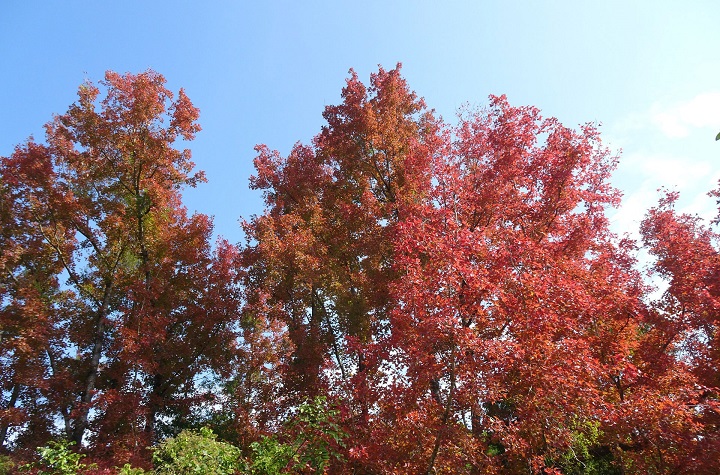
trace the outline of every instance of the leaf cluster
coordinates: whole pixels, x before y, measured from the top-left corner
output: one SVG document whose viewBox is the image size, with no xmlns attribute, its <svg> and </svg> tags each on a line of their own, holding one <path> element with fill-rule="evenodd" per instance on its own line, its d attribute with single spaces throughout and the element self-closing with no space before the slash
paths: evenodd
<svg viewBox="0 0 720 475">
<path fill-rule="evenodd" d="M 71 450 L 71 446 L 75 443 L 67 440 L 59 440 L 57 441 L 51 441 L 47 446 L 38 448 L 39 461 L 23 465 L 19 468 L 24 471 L 31 471 L 38 475 L 76 475 L 83 472 L 91 466 L 80 462 L 86 455 Z"/>
<path fill-rule="evenodd" d="M 218 440 L 215 434 L 208 428 L 201 428 L 198 432 L 187 430 L 174 437 L 167 439 L 154 447 L 152 459 L 155 468 L 154 473 L 161 475 L 231 475 L 237 471 L 241 457 L 240 449 L 230 444 Z"/>
</svg>

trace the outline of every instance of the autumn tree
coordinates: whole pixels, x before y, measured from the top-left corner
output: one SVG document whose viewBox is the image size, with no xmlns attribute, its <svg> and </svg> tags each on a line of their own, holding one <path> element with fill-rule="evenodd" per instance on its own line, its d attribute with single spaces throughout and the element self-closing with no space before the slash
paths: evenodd
<svg viewBox="0 0 720 475">
<path fill-rule="evenodd" d="M 366 347 L 378 335 L 386 331 L 393 302 L 389 293 L 390 283 L 398 275 L 394 269 L 394 235 L 404 207 L 419 201 L 430 185 L 429 164 L 424 149 L 435 146 L 438 123 L 408 88 L 398 69 L 389 71 L 381 70 L 372 76 L 370 87 L 365 87 L 353 71 L 342 92 L 343 104 L 326 108 L 324 115 L 328 123 L 310 146 L 297 144 L 286 158 L 264 146 L 258 146 L 257 173 L 251 180 L 251 187 L 265 191 L 266 213 L 244 224 L 249 243 L 244 252 L 243 263 L 247 270 L 245 313 L 264 315 L 287 326 L 292 352 L 286 361 L 285 394 L 291 402 L 323 392 L 329 392 L 346 399 L 357 426 L 364 427 L 372 399 L 368 393 Z"/>
<path fill-rule="evenodd" d="M 30 421 L 42 414 L 48 432 L 59 417 L 64 435 L 79 445 L 87 441 L 112 452 L 141 452 L 159 433 L 161 421 L 185 417 L 200 394 L 196 376 L 227 372 L 233 361 L 237 302 L 235 249 L 223 241 L 214 250 L 211 244 L 212 220 L 203 215 L 188 216 L 180 197 L 181 188 L 205 181 L 202 172 L 194 172 L 189 150 L 174 149 L 177 140 L 191 140 L 200 128 L 196 122 L 199 113 L 181 89 L 175 101 L 162 76 L 151 71 L 136 75 L 108 73 L 99 87 L 88 82 L 80 87 L 77 102 L 46 126 L 46 145 L 29 141 L 1 162 L 0 177 L 3 188 L 4 241 L 3 252 L 3 356 L 4 402 L 3 436 L 9 424 L 15 424 L 22 442 L 28 437 L 30 445 L 43 440 Z M 7 412 L 15 406 L 28 413 L 23 419 Z M 29 403 L 17 404 L 19 397 L 36 398 L 37 410 Z"/>
<path fill-rule="evenodd" d="M 610 233 L 607 211 L 620 204 L 620 193 L 608 183 L 618 159 L 603 147 L 598 130 L 590 124 L 573 130 L 529 107 L 512 107 L 504 97 L 492 97 L 488 109 L 464 111 L 456 128 L 447 126 L 433 116 L 402 79 L 398 69 L 373 74 L 368 88 L 351 72 L 340 105 L 325 108 L 326 125 L 309 146 L 297 144 L 286 158 L 261 145 L 251 186 L 265 191 L 266 212 L 245 225 L 249 240 L 242 259 L 247 270 L 247 312 L 285 323 L 292 346 L 283 387 L 289 408 L 302 396 L 325 392 L 345 403 L 346 431 L 352 435 L 344 469 L 368 473 L 573 473 L 582 468 L 612 473 L 708 470 L 695 455 L 715 431 L 709 409 L 706 423 L 691 414 L 704 396 L 693 388 L 703 365 L 688 369 L 682 355 L 658 344 L 666 331 L 658 309 L 647 304 L 650 289 L 635 266 L 636 243 Z M 690 334 L 703 343 L 716 335 L 705 328 Z M 694 357 L 709 361 L 709 350 L 697 350 Z"/>
<path fill-rule="evenodd" d="M 489 109 L 465 113 L 453 134 L 456 138 L 449 153 L 436 161 L 434 190 L 422 210 L 404 223 L 397 241 L 398 265 L 405 273 L 393 286 L 400 302 L 392 315 L 392 331 L 385 351 L 404 376 L 391 385 L 396 410 L 385 417 L 406 428 L 407 436 L 397 438 L 398 465 L 409 451 L 417 472 L 431 473 L 436 469 L 482 473 L 491 471 L 520 473 L 559 469 L 563 454 L 572 450 L 573 439 L 589 431 L 623 397 L 624 371 L 636 364 L 632 357 L 644 311 L 640 298 L 644 289 L 640 276 L 634 269 L 630 243 L 619 241 L 609 232 L 606 209 L 619 203 L 619 194 L 607 183 L 616 160 L 601 144 L 597 131 L 591 125 L 574 132 L 553 119 L 544 119 L 534 107 L 511 107 L 504 97 L 492 97 Z M 404 405 L 397 411 L 397 394 Z"/>
<path fill-rule="evenodd" d="M 678 467 L 688 473 L 716 473 L 720 468 L 717 458 L 707 458 L 706 454 L 720 451 L 720 338 L 718 312 L 720 301 L 720 253 L 718 246 L 720 236 L 698 217 L 677 212 L 675 206 L 680 195 L 670 191 L 647 214 L 641 225 L 641 232 L 645 246 L 655 258 L 652 269 L 665 288 L 660 297 L 652 302 L 652 318 L 648 325 L 652 338 L 646 342 L 647 350 L 655 355 L 655 372 L 668 386 L 666 391 L 675 395 L 675 404 L 663 409 L 676 415 L 674 425 L 665 424 L 664 448 L 675 445 L 683 447 L 682 451 L 665 450 L 664 457 L 656 457 L 651 461 L 663 471 Z M 716 197 L 720 195 L 716 189 L 710 194 Z"/>
<path fill-rule="evenodd" d="M 2 405 L 0 409 L 0 445 L 7 451 L 7 440 L 13 427 L 24 425 L 38 437 L 42 438 L 51 432 L 53 424 L 51 413 L 42 391 L 48 389 L 44 362 L 52 333 L 50 329 L 58 322 L 59 303 L 64 297 L 58 286 L 58 277 L 63 265 L 46 245 L 43 238 L 33 231 L 34 225 L 49 227 L 52 223 L 47 215 L 33 215 L 28 205 L 31 198 L 27 196 L 22 188 L 16 186 L 14 176 L 0 178 L 0 250 L 0 267 L 3 271 L 0 280 L 0 377 L 2 387 Z M 40 162 L 33 172 L 41 177 L 47 171 Z M 65 233 L 65 238 L 70 239 L 69 233 Z"/>
<path fill-rule="evenodd" d="M 29 140 L 0 162 L 0 441 L 4 449 L 32 449 L 58 435 L 75 442 L 108 467 L 129 461 L 147 466 L 151 444 L 205 424 L 253 460 L 251 470 L 283 467 L 310 473 L 450 473 L 717 473 L 720 421 L 718 355 L 719 236 L 698 218 L 675 212 L 676 195 L 668 194 L 643 222 L 641 244 L 610 233 L 607 212 L 620 204 L 620 193 L 609 184 L 618 159 L 603 145 L 597 128 L 590 124 L 571 129 L 533 107 L 512 107 L 505 96 L 491 96 L 487 108 L 462 110 L 456 126 L 446 125 L 409 89 L 398 68 L 373 73 L 367 86 L 351 71 L 338 105 L 325 108 L 326 124 L 309 145 L 296 144 L 287 156 L 258 145 L 251 187 L 264 193 L 265 211 L 242 224 L 248 240 L 241 249 L 222 240 L 211 244 L 212 219 L 183 207 L 181 190 L 205 180 L 179 145 L 195 137 L 198 112 L 181 89 L 175 99 L 158 73 L 107 74 L 104 82 L 80 86 L 78 101 L 47 125 L 45 144 Z M 668 285 L 658 300 L 634 260 L 641 245 L 653 256 L 652 271 Z"/>
</svg>

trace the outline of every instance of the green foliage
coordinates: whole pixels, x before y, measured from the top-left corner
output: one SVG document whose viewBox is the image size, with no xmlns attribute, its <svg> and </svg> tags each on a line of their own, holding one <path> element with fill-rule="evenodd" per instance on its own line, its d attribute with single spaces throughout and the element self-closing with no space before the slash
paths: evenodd
<svg viewBox="0 0 720 475">
<path fill-rule="evenodd" d="M 126 464 L 118 470 L 118 475 L 144 475 L 148 473 L 149 472 L 147 472 L 141 468 L 135 468 L 130 465 L 130 464 Z"/>
<path fill-rule="evenodd" d="M 493 442 L 489 442 L 487 446 L 486 454 L 491 457 L 500 455 L 504 453 L 505 451 L 504 447 L 502 444 Z"/>
<path fill-rule="evenodd" d="M 198 431 L 185 430 L 175 437 L 167 439 L 154 448 L 153 459 L 156 474 L 161 475 L 230 475 L 239 470 L 241 462 L 241 450 L 230 444 L 216 440 L 217 436 L 208 428 L 202 428 Z M 128 471 L 126 475 L 138 473 Z"/>
<path fill-rule="evenodd" d="M 572 440 L 573 440 L 570 450 L 560 459 L 559 464 L 563 469 L 563 473 L 578 475 L 618 475 L 623 472 L 614 464 L 613 455 L 607 447 L 601 445 L 601 439 L 603 434 L 600 428 L 600 423 L 589 421 L 581 425 L 573 434 Z"/>
<path fill-rule="evenodd" d="M 310 466 L 318 472 L 322 472 L 332 458 L 338 459 L 342 456 L 334 448 L 344 446 L 343 439 L 348 436 L 335 421 L 338 414 L 337 410 L 328 408 L 326 397 L 318 396 L 314 401 L 305 403 L 299 407 L 297 417 L 291 422 L 290 426 L 298 430 L 299 434 L 295 441 L 295 445 L 299 453 L 299 461 L 302 466 Z"/>
<path fill-rule="evenodd" d="M 4 455 L 0 455 L 0 475 L 9 475 L 14 472 L 15 465 L 9 457 Z"/>
<path fill-rule="evenodd" d="M 25 470 L 30 470 L 34 468 L 38 468 L 37 475 L 75 475 L 88 468 L 88 465 L 79 462 L 86 455 L 71 451 L 70 446 L 75 443 L 65 440 L 52 441 L 45 447 L 39 447 L 38 452 L 40 459 L 38 462 L 24 465 L 21 468 Z"/>
<path fill-rule="evenodd" d="M 248 469 L 250 475 L 275 475 L 285 473 L 287 468 L 297 462 L 297 450 L 290 444 L 281 443 L 274 437 L 263 437 L 260 441 L 251 443 L 251 448 L 253 452 L 252 461 Z"/>
<path fill-rule="evenodd" d="M 302 404 L 294 418 L 288 424 L 289 432 L 296 434 L 290 442 L 282 443 L 274 437 L 264 437 L 259 441 L 250 445 L 253 452 L 248 468 L 250 475 L 276 475 L 284 473 L 301 473 L 305 471 L 312 473 L 323 473 L 333 459 L 340 460 L 342 455 L 336 449 L 344 446 L 343 439 L 348 436 L 335 421 L 339 411 L 327 407 L 328 403 L 326 397 L 317 397 L 313 401 Z"/>
<path fill-rule="evenodd" d="M 327 398 L 319 397 L 312 401 L 302 404 L 295 415 L 286 425 L 289 440 L 283 443 L 275 436 L 266 436 L 250 445 L 252 453 L 247 461 L 242 459 L 240 449 L 228 443 L 217 440 L 217 435 L 205 426 L 198 431 L 185 430 L 175 437 L 167 439 L 153 448 L 154 471 L 147 472 L 140 468 L 134 468 L 128 464 L 117 470 L 119 475 L 142 475 L 152 473 L 156 475 L 228 475 L 236 473 L 251 475 L 275 475 L 291 473 L 323 473 L 332 461 L 342 459 L 337 449 L 344 446 L 343 439 L 348 436 L 335 421 L 339 411 L 328 407 Z M 62 454 L 47 453 L 42 460 L 47 464 L 58 459 L 73 461 L 77 464 L 81 455 L 67 451 L 65 444 Z M 77 471 L 43 472 L 44 473 L 75 474 Z M 79 468 L 85 467 L 80 463 Z"/>
</svg>

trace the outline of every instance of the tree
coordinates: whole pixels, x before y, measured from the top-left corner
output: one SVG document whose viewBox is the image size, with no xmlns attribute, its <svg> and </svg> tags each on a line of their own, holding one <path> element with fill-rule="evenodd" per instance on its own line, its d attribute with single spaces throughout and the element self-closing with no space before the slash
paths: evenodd
<svg viewBox="0 0 720 475">
<path fill-rule="evenodd" d="M 299 395 L 324 393 L 343 397 L 346 431 L 350 434 L 346 470 L 373 473 L 561 473 L 579 466 L 601 467 L 614 473 L 714 469 L 695 455 L 716 430 L 713 422 L 692 415 L 702 398 L 694 388 L 696 379 L 676 351 L 657 345 L 665 331 L 656 308 L 647 304 L 649 290 L 635 264 L 636 243 L 610 233 L 606 210 L 620 203 L 620 195 L 608 182 L 618 160 L 602 145 L 597 129 L 590 124 L 573 131 L 531 107 L 511 107 L 505 97 L 491 97 L 489 109 L 465 112 L 456 128 L 435 119 L 399 75 L 399 68 L 372 75 L 369 89 L 351 72 L 340 105 L 325 108 L 327 124 L 309 147 L 298 143 L 286 158 L 261 145 L 251 186 L 265 190 L 266 212 L 246 224 L 247 311 L 286 324 L 292 347 L 282 390 L 290 407 Z"/>
<path fill-rule="evenodd" d="M 32 214 L 30 199 L 22 187 L 16 186 L 15 176 L 0 177 L 0 250 L 0 267 L 2 271 L 0 278 L 0 363 L 0 379 L 2 390 L 2 404 L 0 408 L 0 445 L 4 450 L 8 449 L 6 442 L 13 428 L 23 424 L 41 439 L 52 430 L 52 418 L 41 390 L 47 390 L 45 366 L 46 350 L 51 339 L 51 329 L 58 320 L 58 304 L 64 297 L 58 286 L 58 275 L 62 269 L 62 264 L 45 244 L 44 239 L 32 230 L 34 226 L 50 227 L 52 223 L 48 215 Z M 36 163 L 32 173 L 43 177 L 45 171 L 42 163 Z M 63 237 L 70 239 L 69 233 L 65 232 Z"/>
<path fill-rule="evenodd" d="M 172 148 L 176 140 L 191 140 L 200 127 L 195 123 L 199 113 L 181 89 L 175 101 L 162 76 L 150 71 L 138 75 L 106 73 L 103 100 L 98 87 L 88 82 L 79 88 L 79 101 L 47 125 L 46 146 L 29 141 L 0 163 L 0 181 L 9 201 L 4 200 L 3 221 L 11 224 L 2 238 L 11 245 L 3 247 L 3 313 L 13 319 L 14 328 L 3 321 L 3 335 L 10 331 L 10 341 L 3 339 L 3 362 L 9 362 L 3 383 L 10 396 L 4 405 L 11 408 L 20 397 L 39 399 L 40 408 L 24 402 L 25 418 L 5 419 L 3 436 L 11 423 L 20 431 L 19 443 L 42 444 L 42 433 L 34 431 L 33 418 L 43 419 L 49 437 L 55 416 L 61 418 L 64 435 L 79 445 L 87 441 L 122 458 L 144 450 L 160 432 L 160 415 L 183 419 L 201 395 L 195 381 L 200 374 L 227 372 L 233 363 L 237 296 L 234 246 L 221 241 L 214 252 L 210 244 L 212 221 L 205 215 L 188 216 L 179 196 L 182 188 L 204 181 L 203 173 L 193 173 L 190 151 Z M 29 357 L 33 364 L 32 374 L 26 374 Z"/>
<path fill-rule="evenodd" d="M 285 393 L 290 402 L 322 392 L 335 391 L 347 399 L 357 426 L 356 437 L 362 432 L 373 397 L 368 391 L 368 365 L 366 348 L 387 326 L 392 300 L 388 292 L 390 283 L 397 275 L 392 268 L 394 234 L 404 203 L 417 202 L 429 185 L 429 160 L 412 152 L 434 147 L 438 125 L 421 101 L 408 89 L 398 70 L 382 70 L 372 76 L 370 88 L 366 88 L 353 71 L 342 93 L 343 104 L 326 108 L 324 116 L 329 123 L 315 139 L 313 147 L 297 144 L 286 159 L 262 145 L 255 163 L 258 174 L 251 179 L 252 188 L 265 190 L 266 213 L 244 224 L 249 243 L 243 254 L 246 271 L 247 313 L 286 324 L 292 347 L 284 383 Z"/>
<path fill-rule="evenodd" d="M 719 352 L 720 236 L 698 218 L 675 212 L 676 194 L 667 194 L 641 224 L 642 244 L 611 234 L 606 211 L 620 203 L 620 194 L 608 182 L 617 162 L 592 124 L 570 129 L 532 107 L 512 107 L 504 96 L 492 96 L 486 109 L 464 109 L 456 126 L 445 125 L 409 88 L 398 68 L 373 74 L 366 87 L 351 70 L 339 105 L 325 108 L 326 124 L 310 145 L 296 144 L 286 158 L 261 144 L 250 186 L 263 191 L 266 210 L 243 224 L 248 240 L 240 250 L 222 239 L 211 245 L 212 219 L 202 214 L 189 215 L 180 198 L 183 188 L 204 181 L 178 142 L 193 139 L 198 112 L 181 89 L 175 101 L 159 73 L 107 74 L 104 82 L 80 86 L 78 102 L 48 124 L 45 145 L 29 140 L 0 162 L 0 440 L 4 451 L 30 452 L 41 445 L 63 449 L 45 453 L 80 467 L 64 439 L 93 454 L 94 471 L 142 473 L 154 449 L 158 471 L 207 469 L 227 473 L 241 466 L 252 472 L 365 473 L 717 473 L 720 468 L 711 454 L 720 452 Z M 651 269 L 668 284 L 660 299 L 655 299 L 634 258 L 641 245 L 655 258 Z"/>
<path fill-rule="evenodd" d="M 537 109 L 511 107 L 504 97 L 492 97 L 489 110 L 467 113 L 454 132 L 455 142 L 434 166 L 435 186 L 421 210 L 403 223 L 396 240 L 398 253 L 396 267 L 405 274 L 392 285 L 399 302 L 392 315 L 392 332 L 384 343 L 393 365 L 408 377 L 396 379 L 386 399 L 390 411 L 384 425 L 394 432 L 398 467 L 410 453 L 417 472 L 449 470 L 534 472 L 553 467 L 553 460 L 570 448 L 573 431 L 582 430 L 585 423 L 602 417 L 604 404 L 618 397 L 611 380 L 629 361 L 642 307 L 639 298 L 643 287 L 624 243 L 616 243 L 607 228 L 606 207 L 618 204 L 619 195 L 607 182 L 616 160 L 601 146 L 597 132 L 589 125 L 575 133 L 554 119 L 543 119 Z M 399 436 L 398 425 L 408 433 Z"/>
<path fill-rule="evenodd" d="M 656 208 L 650 209 L 641 225 L 642 236 L 645 246 L 656 259 L 653 268 L 656 276 L 665 281 L 667 286 L 661 297 L 652 303 L 653 309 L 651 325 L 654 338 L 647 343 L 658 355 L 656 365 L 667 373 L 676 375 L 670 390 L 679 394 L 680 407 L 673 409 L 683 417 L 682 424 L 691 428 L 685 433 L 670 433 L 669 437 L 677 439 L 684 452 L 676 453 L 657 463 L 680 465 L 686 471 L 696 473 L 716 473 L 720 468 L 717 460 L 707 460 L 703 454 L 720 451 L 720 338 L 718 312 L 720 308 L 720 253 L 718 249 L 718 234 L 703 224 L 697 216 L 677 213 L 674 208 L 679 195 L 668 191 Z M 710 195 L 719 196 L 720 192 L 716 190 Z"/>
</svg>

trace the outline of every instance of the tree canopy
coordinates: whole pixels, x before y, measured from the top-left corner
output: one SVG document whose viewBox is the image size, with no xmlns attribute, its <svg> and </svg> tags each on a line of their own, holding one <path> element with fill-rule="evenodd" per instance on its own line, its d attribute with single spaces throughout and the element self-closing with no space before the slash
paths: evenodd
<svg viewBox="0 0 720 475">
<path fill-rule="evenodd" d="M 351 69 L 339 103 L 324 110 L 326 124 L 309 144 L 296 144 L 287 156 L 259 144 L 250 188 L 263 191 L 265 211 L 243 222 L 245 243 L 211 242 L 212 218 L 188 212 L 182 203 L 182 189 L 205 181 L 182 145 L 199 132 L 198 111 L 182 90 L 173 95 L 158 72 L 120 75 L 109 71 L 101 84 L 81 84 L 77 102 L 46 125 L 45 143 L 28 140 L 0 161 L 0 444 L 15 460 L 30 460 L 36 448 L 66 438 L 100 467 L 146 467 L 174 440 L 223 453 L 223 471 L 278 473 L 718 473 L 720 446 L 720 334 L 720 236 L 699 218 L 675 212 L 676 194 L 668 193 L 645 216 L 639 242 L 611 233 L 607 211 L 620 205 L 621 195 L 609 182 L 619 158 L 603 145 L 598 128 L 589 123 L 572 130 L 533 107 L 512 107 L 505 96 L 491 96 L 487 107 L 462 110 L 456 125 L 445 124 L 408 86 L 398 67 L 374 73 L 366 86 Z M 652 273 L 667 284 L 660 298 L 634 257 L 641 248 L 653 255 Z"/>
</svg>

